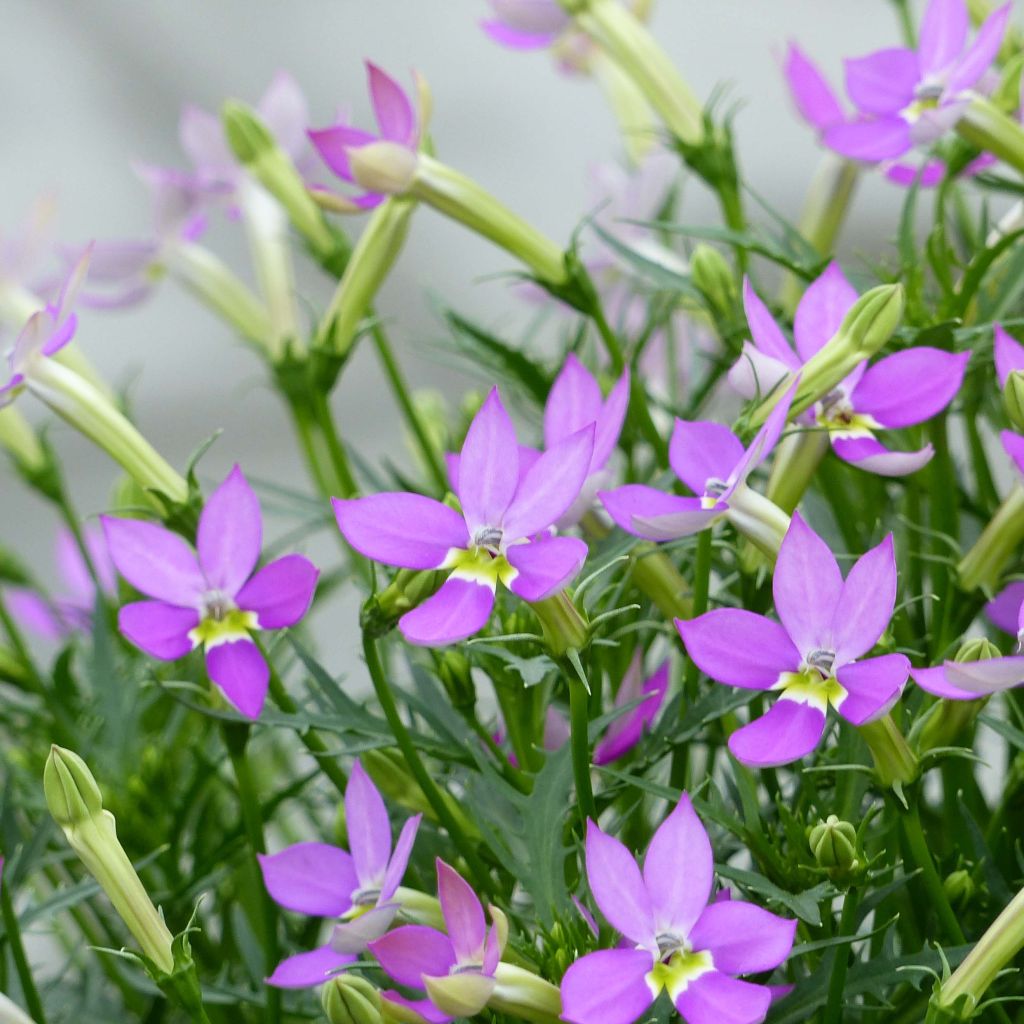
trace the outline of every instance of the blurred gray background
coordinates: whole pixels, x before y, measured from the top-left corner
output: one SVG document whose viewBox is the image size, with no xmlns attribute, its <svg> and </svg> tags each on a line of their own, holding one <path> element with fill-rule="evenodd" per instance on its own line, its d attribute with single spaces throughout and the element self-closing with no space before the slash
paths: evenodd
<svg viewBox="0 0 1024 1024">
<path fill-rule="evenodd" d="M 60 237 L 69 242 L 145 235 L 150 223 L 147 191 L 131 171 L 130 160 L 185 167 L 177 139 L 177 116 L 186 101 L 214 110 L 229 95 L 255 102 L 276 69 L 289 69 L 307 92 L 316 126 L 330 122 L 338 106 L 349 106 L 359 123 L 369 118 L 362 60 L 368 56 L 406 83 L 414 66 L 432 83 L 435 107 L 432 131 L 440 157 L 474 177 L 558 241 L 565 241 L 591 203 L 587 167 L 622 154 L 615 124 L 595 83 L 558 73 L 546 53 L 520 54 L 500 49 L 479 31 L 485 0 L 145 0 L 5 0 L 0 65 L 4 142 L 0 156 L 0 230 L 11 232 L 43 191 L 58 197 Z M 883 0 L 659 0 L 652 29 L 702 100 L 720 85 L 735 105 L 739 154 L 748 179 L 766 200 L 794 219 L 820 154 L 810 132 L 796 117 L 779 71 L 786 40 L 798 39 L 838 83 L 842 57 L 898 42 L 894 5 Z M 220 427 L 225 431 L 202 465 L 208 481 L 237 460 L 253 475 L 308 488 L 283 411 L 265 385 L 262 366 L 218 321 L 170 283 L 139 309 L 82 315 L 79 342 L 112 382 L 130 385 L 137 417 L 148 438 L 178 467 L 197 444 Z M 430 359 L 429 346 L 442 330 L 429 308 L 431 292 L 492 327 L 521 322 L 521 305 L 505 283 L 488 277 L 513 268 L 508 257 L 427 209 L 417 215 L 406 250 L 379 303 L 406 368 L 417 385 L 435 385 L 456 395 L 462 383 Z M 369 348 L 361 350 L 333 398 L 336 415 L 349 443 L 370 456 L 401 447 L 398 419 Z M 51 580 L 54 515 L 9 475 L 0 476 L 1 540 Z M 863 183 L 843 243 L 843 252 L 877 251 L 893 232 L 900 192 L 875 178 Z M 76 499 L 85 516 L 102 512 L 114 472 L 106 458 L 58 424 L 52 434 L 65 456 Z M 714 204 L 696 183 L 685 190 L 681 216 L 690 223 L 715 219 Z M 241 231 L 227 227 L 211 236 L 239 273 L 249 276 Z M 314 272 L 299 280 L 303 295 L 321 307 L 328 291 Z M 20 405 L 34 420 L 45 418 L 30 396 Z"/>
</svg>

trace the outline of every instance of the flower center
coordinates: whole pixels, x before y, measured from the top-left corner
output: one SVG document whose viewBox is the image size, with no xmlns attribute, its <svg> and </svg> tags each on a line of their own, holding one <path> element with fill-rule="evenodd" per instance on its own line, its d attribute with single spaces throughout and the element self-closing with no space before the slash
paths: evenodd
<svg viewBox="0 0 1024 1024">
<path fill-rule="evenodd" d="M 494 527 L 483 527 L 473 536 L 473 544 L 478 547 L 486 548 L 496 554 L 500 552 L 501 543 L 503 538 L 503 532 L 500 528 Z"/>
<path fill-rule="evenodd" d="M 220 590 L 214 589 L 203 594 L 200 604 L 200 622 L 187 634 L 195 647 L 202 645 L 207 649 L 218 645 L 248 638 L 249 632 L 259 628 L 257 613 L 240 610 L 231 597 Z"/>
<path fill-rule="evenodd" d="M 815 649 L 805 659 L 805 666 L 800 672 L 782 672 L 772 689 L 780 692 L 780 699 L 790 700 L 800 704 L 807 704 L 825 713 L 829 705 L 838 709 L 847 697 L 847 692 L 832 673 L 835 657 L 834 651 Z"/>
<path fill-rule="evenodd" d="M 691 951 L 684 945 L 655 964 L 650 972 L 645 976 L 645 980 L 654 998 L 665 988 L 673 1002 L 683 993 L 691 982 L 714 969 L 713 957 L 709 951 Z M 663 936 L 658 936 L 660 949 Z"/>
<path fill-rule="evenodd" d="M 701 498 L 701 503 L 703 508 L 708 509 L 712 508 L 717 504 L 727 488 L 727 482 L 720 479 L 712 477 L 707 479 L 705 483 L 704 493 Z"/>
<path fill-rule="evenodd" d="M 827 429 L 831 438 L 846 439 L 872 438 L 874 429 L 880 428 L 880 424 L 869 415 L 857 413 L 844 390 L 838 387 L 831 392 L 819 403 L 816 420 L 819 425 Z"/>
<path fill-rule="evenodd" d="M 450 577 L 471 581 L 488 587 L 494 592 L 499 581 L 507 587 L 518 575 L 518 571 L 510 564 L 505 556 L 476 543 L 473 547 L 465 549 L 451 548 L 440 569 L 452 569 Z"/>
</svg>

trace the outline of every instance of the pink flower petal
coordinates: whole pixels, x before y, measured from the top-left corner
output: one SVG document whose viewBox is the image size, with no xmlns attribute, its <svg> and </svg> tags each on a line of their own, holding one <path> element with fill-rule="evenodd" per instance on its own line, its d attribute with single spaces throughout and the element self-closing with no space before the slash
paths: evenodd
<svg viewBox="0 0 1024 1024">
<path fill-rule="evenodd" d="M 457 961 L 450 939 L 435 929 L 426 926 L 408 925 L 393 930 L 369 944 L 369 949 L 378 960 L 387 974 L 397 983 L 417 989 L 423 989 L 423 975 L 444 976 Z"/>
<path fill-rule="evenodd" d="M 507 552 L 508 562 L 519 572 L 508 588 L 524 600 L 532 602 L 539 601 L 554 594 L 569 582 L 579 571 L 587 557 L 587 545 L 578 538 L 559 536 L 511 546 Z"/>
<path fill-rule="evenodd" d="M 494 593 L 489 587 L 470 581 L 450 577 L 436 593 L 425 602 L 403 616 L 399 621 L 399 628 L 408 642 L 422 646 L 444 646 L 467 638 L 480 630 L 486 623 L 494 606 Z"/>
<path fill-rule="evenodd" d="M 354 763 L 345 794 L 345 811 L 350 850 L 360 887 L 381 889 L 391 852 L 391 826 L 386 806 L 379 792 L 357 759 Z"/>
<path fill-rule="evenodd" d="M 193 551 L 181 537 L 160 526 L 143 521 L 102 516 L 101 520 L 112 560 L 120 574 L 135 588 L 148 596 L 180 606 L 196 606 L 207 587 Z"/>
<path fill-rule="evenodd" d="M 824 731 L 825 714 L 817 708 L 780 697 L 764 715 L 736 731 L 729 737 L 728 746 L 733 755 L 746 766 L 761 768 L 784 765 L 804 757 L 818 745 Z"/>
<path fill-rule="evenodd" d="M 849 159 L 867 162 L 876 162 L 901 156 L 912 147 L 910 127 L 901 117 L 883 117 L 872 120 L 851 122 L 830 126 L 824 133 L 823 139 L 827 146 Z"/>
<path fill-rule="evenodd" d="M 200 566 L 210 586 L 233 597 L 250 576 L 259 558 L 262 545 L 262 520 L 259 502 L 239 467 L 235 465 L 225 480 L 207 499 L 200 517 L 197 535 L 197 548 Z"/>
<path fill-rule="evenodd" d="M 1021 612 L 1024 607 L 1024 581 L 1016 581 L 1009 584 L 992 600 L 985 605 L 985 615 L 1001 630 L 1012 635 L 1016 635 L 1019 628 L 1019 621 Z"/>
<path fill-rule="evenodd" d="M 344 967 L 358 959 L 356 955 L 337 953 L 328 945 L 307 952 L 294 955 L 283 960 L 266 980 L 267 984 L 278 988 L 289 989 L 311 988 L 324 983 Z"/>
<path fill-rule="evenodd" d="M 676 1008 L 688 1024 L 759 1024 L 765 1019 L 771 1002 L 771 992 L 767 987 L 732 978 L 716 970 L 702 975 L 689 983 L 686 988 L 675 1001 Z"/>
<path fill-rule="evenodd" d="M 514 427 L 501 401 L 498 390 L 494 387 L 474 418 L 467 433 L 460 456 L 459 471 L 459 496 L 471 536 L 482 527 L 498 527 L 519 486 L 518 449 Z"/>
<path fill-rule="evenodd" d="M 906 476 L 916 472 L 929 462 L 935 453 L 930 443 L 923 448 L 913 452 L 892 451 L 873 438 L 834 438 L 831 442 L 833 451 L 842 460 L 862 470 L 884 477 L 897 477 Z"/>
<path fill-rule="evenodd" d="M 945 70 L 954 59 L 959 56 L 965 45 L 969 26 L 969 18 L 964 0 L 930 0 L 925 10 L 920 26 L 918 48 L 920 70 L 923 77 Z"/>
<path fill-rule="evenodd" d="M 656 928 L 653 906 L 645 882 L 633 856 L 619 840 L 606 834 L 592 821 L 588 821 L 586 840 L 586 869 L 590 889 L 599 908 L 613 927 L 637 945 L 651 944 L 655 940 Z"/>
<path fill-rule="evenodd" d="M 418 133 L 415 112 L 408 97 L 397 82 L 375 65 L 367 62 L 366 66 L 371 99 L 382 138 L 410 147 L 415 145 Z"/>
<path fill-rule="evenodd" d="M 676 419 L 669 447 L 669 458 L 673 471 L 698 496 L 705 494 L 707 482 L 714 479 L 724 483 L 745 454 L 743 446 L 727 426 L 711 421 L 687 421 Z"/>
<path fill-rule="evenodd" d="M 184 608 L 158 601 L 141 601 L 125 605 L 118 611 L 118 629 L 132 643 L 150 655 L 160 660 L 175 660 L 188 654 L 195 646 L 187 634 L 198 625 L 199 615 L 194 609 Z"/>
<path fill-rule="evenodd" d="M 745 276 L 743 284 L 743 303 L 754 346 L 764 354 L 784 363 L 792 369 L 799 369 L 800 363 L 795 352 L 764 303 L 756 293 L 749 280 Z"/>
<path fill-rule="evenodd" d="M 794 321 L 794 334 L 799 357 L 805 362 L 820 350 L 837 332 L 846 314 L 858 299 L 857 293 L 845 276 L 839 264 L 833 260 L 823 273 L 810 284 L 797 306 Z"/>
<path fill-rule="evenodd" d="M 335 846 L 313 842 L 304 842 L 287 847 L 278 853 L 258 856 L 265 887 L 273 900 L 286 909 L 313 916 L 339 917 L 351 908 L 351 894 L 358 886 L 353 860 L 347 852 Z"/>
<path fill-rule="evenodd" d="M 729 900 L 710 904 L 706 907 L 689 935 L 690 944 L 696 950 L 708 950 L 712 955 L 716 969 L 730 975 L 752 974 L 770 970 L 778 966 L 789 956 L 795 937 L 797 921 L 782 918 L 760 907 L 741 901 Z"/>
<path fill-rule="evenodd" d="M 562 1019 L 573 1024 L 630 1024 L 642 1016 L 654 1000 L 645 978 L 654 965 L 651 953 L 641 949 L 610 949 L 591 953 L 572 963 L 560 983 L 563 1008 Z"/>
<path fill-rule="evenodd" d="M 599 491 L 598 496 L 604 507 L 615 523 L 630 534 L 653 540 L 675 539 L 704 529 L 727 510 L 722 502 L 707 510 L 699 498 L 678 497 L 643 485 L 625 485 L 612 491 Z"/>
<path fill-rule="evenodd" d="M 892 535 L 890 534 L 878 545 L 861 556 L 851 569 L 844 583 L 832 624 L 832 633 L 837 667 L 860 657 L 873 647 L 887 627 L 892 617 L 896 598 L 897 577 Z"/>
<path fill-rule="evenodd" d="M 833 91 L 819 70 L 795 43 L 790 43 L 784 67 L 784 73 L 799 112 L 819 133 L 833 125 L 844 121 L 844 114 Z"/>
<path fill-rule="evenodd" d="M 991 67 L 997 57 L 1013 7 L 1013 3 L 1006 3 L 986 18 L 972 43 L 954 68 L 946 83 L 946 96 L 953 96 L 974 86 Z"/>
<path fill-rule="evenodd" d="M 256 612 L 259 629 L 275 629 L 293 626 L 305 616 L 312 602 L 319 574 L 319 570 L 302 555 L 292 554 L 278 559 L 258 570 L 236 595 L 236 601 L 241 609 Z"/>
<path fill-rule="evenodd" d="M 481 903 L 472 888 L 458 872 L 439 858 L 436 863 L 439 898 L 447 932 L 458 963 L 463 964 L 479 963 L 482 957 L 487 933 L 486 921 Z"/>
<path fill-rule="evenodd" d="M 1024 371 L 1024 347 L 998 324 L 994 324 L 994 360 L 1000 387 L 1005 389 L 1010 373 L 1016 370 Z"/>
<path fill-rule="evenodd" d="M 891 48 L 880 50 L 862 58 L 844 60 L 846 89 L 850 98 L 859 109 L 868 114 L 883 115 L 897 114 L 913 101 L 919 78 L 918 60 L 915 52 L 906 48 Z"/>
<path fill-rule="evenodd" d="M 909 675 L 910 665 L 907 658 L 900 654 L 889 654 L 840 666 L 837 675 L 838 681 L 847 691 L 847 696 L 838 709 L 840 715 L 857 727 L 877 718 L 888 712 L 898 699 Z"/>
<path fill-rule="evenodd" d="M 242 714 L 251 719 L 257 719 L 263 707 L 269 683 L 269 669 L 259 649 L 249 640 L 241 640 L 217 645 L 206 650 L 206 668 L 211 680 L 218 685 L 229 702 Z"/>
<path fill-rule="evenodd" d="M 853 391 L 851 401 L 856 411 L 869 414 L 885 428 L 896 429 L 916 424 L 931 418 L 947 407 L 960 389 L 970 353 L 954 354 L 926 346 L 918 346 L 886 357 L 869 367 Z"/>
</svg>

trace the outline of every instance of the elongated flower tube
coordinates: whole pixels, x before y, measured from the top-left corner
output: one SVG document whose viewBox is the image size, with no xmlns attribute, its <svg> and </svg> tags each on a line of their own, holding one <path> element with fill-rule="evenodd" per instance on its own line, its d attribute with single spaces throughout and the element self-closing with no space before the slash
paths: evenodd
<svg viewBox="0 0 1024 1024">
<path fill-rule="evenodd" d="M 310 607 L 319 571 L 304 556 L 293 554 L 278 559 L 255 571 L 262 545 L 262 523 L 259 501 L 237 465 L 206 502 L 199 520 L 196 552 L 178 535 L 160 526 L 137 520 L 101 516 L 110 555 L 119 573 L 138 590 L 152 599 L 122 606 L 118 618 L 119 629 L 128 640 L 157 660 L 177 660 L 202 645 L 210 678 L 239 712 L 254 720 L 261 713 L 269 682 L 269 668 L 250 634 L 255 631 L 290 627 L 302 619 Z"/>
<path fill-rule="evenodd" d="M 920 346 L 889 355 L 868 367 L 867 359 L 858 363 L 816 403 L 799 421 L 826 430 L 833 450 L 839 458 L 864 470 L 884 476 L 904 476 L 926 465 L 934 453 L 930 444 L 915 452 L 891 452 L 874 437 L 877 430 L 893 430 L 921 423 L 945 409 L 960 389 L 970 353 L 953 354 L 932 347 Z M 797 307 L 794 320 L 795 351 L 748 280 L 744 282 L 744 305 L 752 340 L 744 343 L 742 354 L 729 373 L 730 384 L 747 400 L 769 392 L 792 373 L 806 375 L 809 362 L 839 333 L 844 320 L 859 298 L 835 261 L 808 288 Z"/>
<path fill-rule="evenodd" d="M 32 426 L 17 408 L 8 405 L 0 408 L 0 447 L 8 452 L 17 467 L 24 473 L 30 476 L 38 474 L 46 468 L 46 456 L 39 438 Z"/>
<path fill-rule="evenodd" d="M 290 846 L 275 854 L 258 856 L 264 883 L 273 900 L 286 909 L 315 916 L 340 918 L 327 945 L 284 959 L 268 980 L 268 984 L 284 988 L 301 988 L 323 984 L 331 973 L 358 959 L 369 943 L 385 933 L 402 907 L 396 894 L 406 868 L 421 818 L 418 814 L 406 820 L 393 850 L 390 824 L 384 800 L 360 764 L 356 760 L 345 792 L 345 813 L 351 853 L 323 843 L 305 842 Z"/>
<path fill-rule="evenodd" d="M 726 685 L 779 694 L 767 713 L 729 736 L 729 749 L 740 762 L 755 767 L 777 766 L 794 761 L 811 752 L 821 740 L 830 706 L 852 725 L 861 726 L 882 718 L 899 697 L 910 670 L 909 659 L 898 653 L 861 660 L 880 638 L 892 617 L 896 594 L 896 568 L 891 535 L 856 561 L 844 581 L 832 552 L 796 512 L 780 549 L 773 579 L 775 608 L 781 623 L 742 609 L 716 609 L 689 621 L 675 621 L 690 657 L 707 676 Z"/>
<path fill-rule="evenodd" d="M 447 571 L 447 578 L 437 593 L 399 619 L 399 627 L 409 643 L 439 647 L 463 639 L 479 631 L 491 616 L 498 582 L 531 604 L 555 595 L 580 569 L 588 551 L 585 542 L 575 538 L 550 535 L 546 532 L 577 500 L 590 469 L 595 431 L 591 423 L 540 455 L 525 473 L 520 474 L 521 456 L 513 425 L 495 387 L 474 418 L 460 454 L 457 489 L 462 514 L 436 500 L 414 493 L 392 492 L 333 502 L 339 529 L 353 548 L 372 560 L 406 569 Z"/>
<path fill-rule="evenodd" d="M 677 475 L 698 497 L 679 497 L 645 485 L 628 484 L 611 491 L 598 492 L 607 512 L 620 527 L 633 535 L 656 541 L 670 540 L 700 532 L 724 516 L 773 558 L 788 526 L 788 516 L 747 487 L 746 481 L 750 473 L 766 459 L 777 442 L 788 416 L 790 403 L 797 386 L 795 381 L 780 400 L 764 425 L 746 449 L 728 428 L 718 423 L 676 421 L 669 449 L 669 462 Z"/>
<path fill-rule="evenodd" d="M 761 1024 L 773 999 L 770 987 L 743 981 L 737 976 L 770 971 L 783 962 L 791 952 L 797 922 L 779 917 L 755 905 L 736 900 L 710 900 L 714 878 L 713 851 L 707 834 L 686 793 L 652 837 L 641 870 L 631 853 L 619 840 L 603 832 L 593 820 L 587 823 L 586 868 L 591 894 L 607 920 L 625 939 L 617 948 L 589 953 L 570 966 L 562 981 L 563 1019 L 574 1024 L 629 1024 L 645 1013 L 663 989 L 687 1024 Z"/>
<path fill-rule="evenodd" d="M 482 905 L 470 886 L 451 866 L 439 859 L 436 863 L 439 897 L 447 934 L 425 926 L 410 925 L 399 927 L 370 943 L 369 948 L 387 974 L 400 985 L 425 992 L 426 998 L 410 999 L 393 990 L 384 992 L 385 999 L 411 1010 L 432 1024 L 442 1024 L 456 1017 L 471 1017 L 486 1006 L 496 987 L 495 975 L 507 938 L 508 923 L 501 912 L 491 907 L 492 925 L 488 928 Z"/>
</svg>

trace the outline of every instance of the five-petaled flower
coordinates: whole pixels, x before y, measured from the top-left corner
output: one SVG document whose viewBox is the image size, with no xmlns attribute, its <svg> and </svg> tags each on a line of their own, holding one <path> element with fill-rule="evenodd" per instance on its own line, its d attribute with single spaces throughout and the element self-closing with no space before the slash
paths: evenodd
<svg viewBox="0 0 1024 1024">
<path fill-rule="evenodd" d="M 856 727 L 883 716 L 899 696 L 909 673 L 909 661 L 903 654 L 889 654 L 857 661 L 875 645 L 893 616 L 896 593 L 896 567 L 891 534 L 859 559 L 844 580 L 832 551 L 796 512 L 779 552 L 773 583 L 775 608 L 781 624 L 753 612 L 732 608 L 712 610 L 690 621 L 675 620 L 689 655 L 704 673 L 723 684 L 779 694 L 768 713 L 731 734 L 728 747 L 741 763 L 758 767 L 776 766 L 797 760 L 813 750 L 823 735 L 829 705 Z"/>
<path fill-rule="evenodd" d="M 426 992 L 426 999 L 409 999 L 395 991 L 383 992 L 386 999 L 412 1010 L 431 1024 L 441 1024 L 455 1017 L 470 1017 L 484 1009 L 496 985 L 495 975 L 507 938 L 507 922 L 499 910 L 490 907 L 492 923 L 489 929 L 481 902 L 467 882 L 448 864 L 438 858 L 436 863 L 439 900 L 448 935 L 423 925 L 406 925 L 393 930 L 369 944 L 370 950 L 390 977 L 400 985 Z"/>
<path fill-rule="evenodd" d="M 834 453 L 841 459 L 864 470 L 885 476 L 902 476 L 916 471 L 930 460 L 934 450 L 930 444 L 915 452 L 892 452 L 875 439 L 875 432 L 912 426 L 933 417 L 947 407 L 960 389 L 970 352 L 955 354 L 921 345 L 889 355 L 869 367 L 866 361 L 858 365 L 802 418 L 801 422 L 827 430 Z M 809 287 L 798 305 L 794 319 L 795 351 L 748 281 L 744 281 L 744 304 L 752 341 L 744 343 L 742 354 L 729 373 L 730 384 L 746 399 L 769 392 L 790 373 L 797 372 L 831 340 L 858 296 L 835 261 Z"/>
<path fill-rule="evenodd" d="M 162 660 L 176 660 L 202 645 L 210 678 L 242 714 L 255 720 L 262 710 L 269 682 L 269 667 L 250 634 L 255 631 L 291 627 L 305 616 L 313 597 L 318 571 L 304 556 L 293 554 L 277 559 L 254 572 L 262 546 L 262 522 L 259 501 L 237 465 L 206 502 L 199 521 L 195 552 L 177 533 L 148 522 L 104 516 L 102 520 L 110 555 L 118 571 L 133 587 L 154 600 L 131 603 L 120 609 L 118 623 L 124 636 L 148 654 Z"/>
<path fill-rule="evenodd" d="M 283 988 L 302 988 L 322 984 L 334 972 L 355 961 L 371 941 L 386 933 L 401 907 L 395 895 L 404 874 L 422 815 L 406 819 L 393 850 L 391 827 L 383 799 L 359 762 L 355 762 L 345 794 L 345 818 L 351 852 L 326 844 L 311 842 L 297 843 L 275 854 L 259 856 L 264 882 L 273 900 L 287 909 L 304 914 L 342 919 L 334 928 L 329 943 L 310 951 L 288 957 L 277 966 L 267 983 Z"/>
<path fill-rule="evenodd" d="M 570 966 L 562 981 L 563 1019 L 574 1024 L 629 1024 L 641 1016 L 664 989 L 687 1024 L 757 1024 L 764 1020 L 772 999 L 772 989 L 736 977 L 772 970 L 785 960 L 792 948 L 797 921 L 784 919 L 750 903 L 733 900 L 710 901 L 714 876 L 713 856 L 709 838 L 686 793 L 654 834 L 644 859 L 642 873 L 629 849 L 590 820 L 586 840 L 586 872 L 592 895 L 605 917 L 626 940 L 618 947 L 588 954 Z"/>
<path fill-rule="evenodd" d="M 429 497 L 407 492 L 387 492 L 356 499 L 333 499 L 340 532 L 357 551 L 378 562 L 409 569 L 447 571 L 448 577 L 436 594 L 401 618 L 399 626 L 408 642 L 426 646 L 442 646 L 471 636 L 485 625 L 493 609 L 498 581 L 527 602 L 537 602 L 554 594 L 580 570 L 588 550 L 580 539 L 545 533 L 575 503 L 591 468 L 595 429 L 592 422 L 552 446 L 521 473 L 522 457 L 513 425 L 495 387 L 474 418 L 459 457 L 456 490 L 461 506 L 461 513 Z"/>
</svg>

